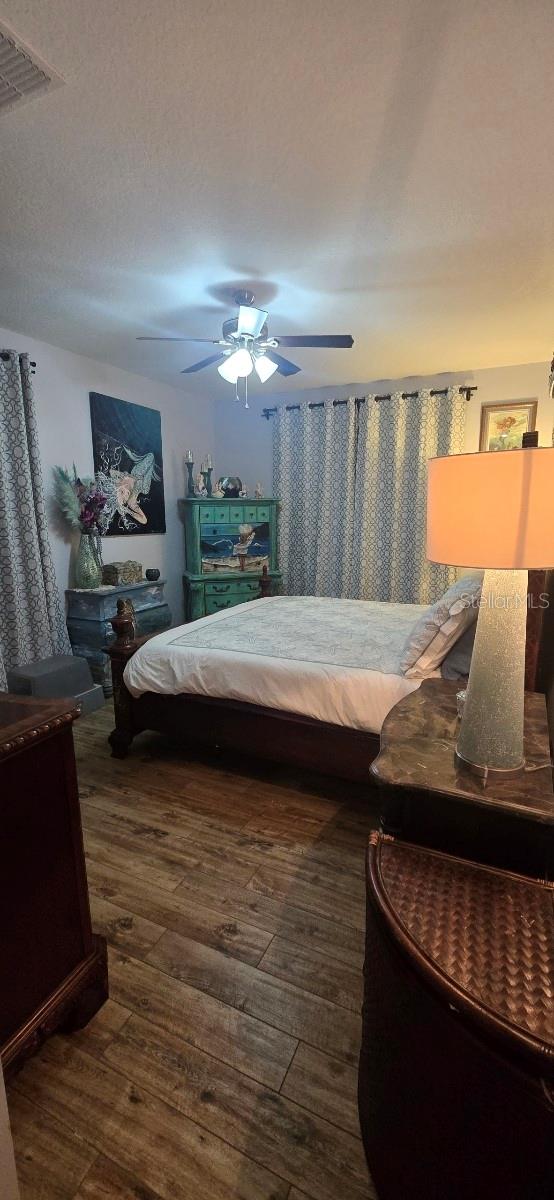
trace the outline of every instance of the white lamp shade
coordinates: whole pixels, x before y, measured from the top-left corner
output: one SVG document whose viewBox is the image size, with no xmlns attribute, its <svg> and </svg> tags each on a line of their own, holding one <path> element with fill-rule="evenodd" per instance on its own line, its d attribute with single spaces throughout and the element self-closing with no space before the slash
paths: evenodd
<svg viewBox="0 0 554 1200">
<path fill-rule="evenodd" d="M 241 348 L 236 351 L 217 368 L 220 375 L 227 381 L 231 383 L 236 383 L 239 377 L 245 377 L 251 373 L 253 368 L 252 358 L 248 350 Z"/>
<path fill-rule="evenodd" d="M 436 562 L 469 567 L 507 569 L 547 568 L 554 566 L 554 448 L 533 447 L 520 450 L 453 455 L 430 460 L 428 468 L 427 519 L 427 558 Z"/>
<path fill-rule="evenodd" d="M 241 335 L 248 335 L 254 337 L 259 336 L 268 316 L 268 312 L 248 306 L 239 306 L 239 312 L 237 328 L 237 333 Z"/>
<path fill-rule="evenodd" d="M 264 383 L 274 374 L 277 369 L 277 364 L 271 361 L 266 355 L 255 358 L 255 370 L 261 382 Z"/>
</svg>

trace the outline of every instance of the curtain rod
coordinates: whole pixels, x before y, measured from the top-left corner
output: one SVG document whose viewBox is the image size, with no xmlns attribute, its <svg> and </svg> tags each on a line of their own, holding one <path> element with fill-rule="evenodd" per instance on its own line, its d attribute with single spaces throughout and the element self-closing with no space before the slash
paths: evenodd
<svg viewBox="0 0 554 1200">
<path fill-rule="evenodd" d="M 5 361 L 9 361 L 10 356 L 8 352 L 0 352 L 0 360 Z M 37 365 L 35 361 L 30 360 L 31 374 L 36 374 L 36 365 Z M 21 357 L 21 355 L 18 356 Z"/>
<path fill-rule="evenodd" d="M 460 386 L 458 390 L 460 394 L 464 394 L 467 402 L 471 399 L 472 393 L 477 391 L 477 385 L 473 386 Z M 263 408 L 261 415 L 267 420 L 278 411 L 277 406 L 270 408 Z M 430 396 L 438 396 L 447 395 L 449 390 L 447 387 L 443 389 L 430 389 Z M 415 391 L 409 393 L 405 392 L 401 393 L 401 399 L 416 399 L 420 395 L 419 391 Z M 392 393 L 373 396 L 376 403 L 392 399 Z M 325 402 L 308 402 L 307 409 L 312 409 L 324 407 Z M 285 411 L 297 411 L 301 409 L 301 404 L 285 405 Z M 347 404 L 348 400 L 333 400 L 333 406 L 342 406 Z M 355 402 L 358 406 L 364 404 L 366 399 L 365 397 L 356 397 Z"/>
</svg>

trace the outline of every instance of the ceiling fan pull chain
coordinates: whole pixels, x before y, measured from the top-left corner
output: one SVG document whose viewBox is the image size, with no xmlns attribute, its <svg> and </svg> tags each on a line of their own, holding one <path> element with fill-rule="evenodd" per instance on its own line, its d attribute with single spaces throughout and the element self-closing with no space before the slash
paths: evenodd
<svg viewBox="0 0 554 1200">
<path fill-rule="evenodd" d="M 249 408 L 248 399 L 248 376 L 246 376 L 245 379 L 245 408 L 247 409 Z"/>
<path fill-rule="evenodd" d="M 238 376 L 235 382 L 235 402 L 239 402 L 238 381 Z"/>
</svg>

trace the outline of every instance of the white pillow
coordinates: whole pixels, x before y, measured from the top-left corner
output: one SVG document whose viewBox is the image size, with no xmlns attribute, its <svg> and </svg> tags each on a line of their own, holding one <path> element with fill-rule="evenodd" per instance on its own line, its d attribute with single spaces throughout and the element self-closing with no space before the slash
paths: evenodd
<svg viewBox="0 0 554 1200">
<path fill-rule="evenodd" d="M 482 584 L 482 575 L 472 575 L 458 579 L 438 601 L 425 611 L 414 626 L 405 644 L 400 663 L 403 674 L 408 678 L 424 678 L 438 668 L 452 647 L 477 618 Z"/>
</svg>

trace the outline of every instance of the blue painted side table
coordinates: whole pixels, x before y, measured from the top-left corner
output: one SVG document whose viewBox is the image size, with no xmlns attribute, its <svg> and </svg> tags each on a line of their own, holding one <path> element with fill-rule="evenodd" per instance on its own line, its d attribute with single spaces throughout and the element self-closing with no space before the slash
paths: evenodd
<svg viewBox="0 0 554 1200">
<path fill-rule="evenodd" d="M 164 598 L 164 579 L 153 582 L 145 580 L 139 583 L 116 585 L 104 585 L 91 590 L 71 589 L 66 590 L 67 604 L 67 627 L 74 654 L 87 658 L 94 681 L 101 684 L 106 697 L 113 695 L 110 660 L 104 648 L 116 637 L 109 621 L 117 613 L 117 601 L 122 598 L 131 600 L 136 614 L 138 635 L 157 632 L 171 626 L 171 612 Z"/>
</svg>

